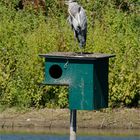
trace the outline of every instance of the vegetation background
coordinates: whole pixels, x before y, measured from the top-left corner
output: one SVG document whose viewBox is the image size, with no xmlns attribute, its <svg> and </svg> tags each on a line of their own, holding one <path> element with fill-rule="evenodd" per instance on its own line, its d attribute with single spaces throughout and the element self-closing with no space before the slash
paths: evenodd
<svg viewBox="0 0 140 140">
<path fill-rule="evenodd" d="M 35 107 L 49 107 L 63 108 L 68 107 L 67 92 L 67 87 L 60 87 L 40 86 L 40 84 L 43 80 L 44 76 L 44 60 L 37 55 L 41 54 L 59 51 L 79 51 L 75 44 L 73 34 L 70 27 L 67 22 L 67 7 L 64 3 L 64 0 L 46 0 L 46 15 L 42 14 L 41 9 L 38 13 L 30 6 L 22 10 L 16 10 L 15 8 L 19 1 L 20 0 L 0 0 L 0 107 L 12 107 L 14 106 L 22 108 Z M 88 21 L 88 31 L 86 51 L 89 52 L 99 52 L 112 54 L 116 54 L 116 57 L 110 60 L 109 85 L 109 103 L 110 107 L 117 107 L 121 106 L 130 107 L 140 107 L 140 31 L 140 0 L 80 0 L 78 1 L 86 10 Z"/>
</svg>

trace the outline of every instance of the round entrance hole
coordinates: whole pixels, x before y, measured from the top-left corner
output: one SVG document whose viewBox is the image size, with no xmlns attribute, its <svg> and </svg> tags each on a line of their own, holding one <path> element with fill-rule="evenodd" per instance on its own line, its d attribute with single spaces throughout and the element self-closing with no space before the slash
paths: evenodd
<svg viewBox="0 0 140 140">
<path fill-rule="evenodd" d="M 52 65 L 49 70 L 49 74 L 50 74 L 52 78 L 56 79 L 60 78 L 62 74 L 62 70 L 60 66 L 58 65 Z"/>
</svg>

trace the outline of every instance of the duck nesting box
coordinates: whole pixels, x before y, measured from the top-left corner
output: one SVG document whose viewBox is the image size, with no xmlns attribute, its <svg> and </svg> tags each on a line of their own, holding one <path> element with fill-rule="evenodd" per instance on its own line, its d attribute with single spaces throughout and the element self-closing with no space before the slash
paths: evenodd
<svg viewBox="0 0 140 140">
<path fill-rule="evenodd" d="M 69 108 L 72 110 L 95 110 L 108 107 L 108 75 L 109 59 L 110 57 L 114 57 L 114 55 L 97 53 L 84 53 L 84 54 L 69 52 L 54 52 L 56 53 L 43 54 L 39 55 L 45 58 L 45 79 L 43 83 L 47 85 L 65 85 L 69 86 L 69 91 L 68 95 L 69 101 Z"/>
</svg>

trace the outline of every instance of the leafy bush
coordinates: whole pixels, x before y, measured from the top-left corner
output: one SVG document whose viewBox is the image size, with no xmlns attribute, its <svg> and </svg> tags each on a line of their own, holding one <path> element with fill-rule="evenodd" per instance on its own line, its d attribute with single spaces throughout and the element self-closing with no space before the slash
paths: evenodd
<svg viewBox="0 0 140 140">
<path fill-rule="evenodd" d="M 138 9 L 139 2 L 136 0 L 124 1 L 122 0 L 118 1 L 119 0 L 110 1 L 112 0 L 104 1 L 103 0 L 97 1 L 96 0 L 85 4 L 83 1 L 83 3 L 87 10 L 88 16 L 89 22 L 88 20 L 89 25 L 88 29 L 89 29 L 87 45 L 87 51 L 95 52 L 99 52 L 115 54 L 117 55 L 114 59 L 110 59 L 110 72 L 109 77 L 110 91 L 109 89 L 110 95 L 110 106 L 137 106 L 140 102 L 140 85 L 139 81 L 140 75 L 140 64 L 139 62 L 140 58 L 140 54 L 139 37 L 140 31 L 138 26 L 140 22 L 140 19 L 138 15 Z M 125 3 L 127 7 L 121 6 Z"/>
<path fill-rule="evenodd" d="M 41 57 L 39 58 L 38 54 L 59 51 L 79 51 L 78 44 L 75 45 L 73 34 L 66 20 L 67 16 L 66 11 L 67 7 L 64 5 L 64 1 L 58 1 L 46 0 L 47 4 L 47 16 L 42 15 L 42 13 L 37 14 L 31 9 L 15 11 L 14 7 L 18 2 L 18 0 L 6 3 L 5 1 L 0 1 L 0 57 L 0 104 L 2 105 L 26 107 L 45 107 L 43 106 L 52 107 L 58 107 L 62 108 L 68 106 L 67 95 L 67 87 L 56 87 L 40 86 L 40 84 L 43 80 L 44 74 L 44 63 Z M 139 2 L 136 0 L 128 0 L 124 2 L 123 0 L 106 0 L 108 1 L 100 0 L 88 1 L 82 0 L 80 2 L 86 10 L 88 18 L 88 34 L 86 51 L 91 52 L 99 52 L 116 54 L 116 58 L 110 60 L 109 86 L 110 98 L 110 106 L 114 107 L 117 106 L 138 106 L 140 103 L 140 53 L 139 38 L 140 30 L 139 32 L 140 17 L 138 16 L 139 6 Z"/>
</svg>

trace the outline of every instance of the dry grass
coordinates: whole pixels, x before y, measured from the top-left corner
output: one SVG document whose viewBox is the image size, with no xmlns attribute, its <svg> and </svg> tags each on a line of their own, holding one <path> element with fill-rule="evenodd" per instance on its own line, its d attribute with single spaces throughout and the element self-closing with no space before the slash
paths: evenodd
<svg viewBox="0 0 140 140">
<path fill-rule="evenodd" d="M 1 112 L 0 117 L 0 126 L 2 129 L 9 128 L 29 128 L 56 128 L 69 128 L 69 110 L 67 109 L 62 109 L 64 110 L 58 109 L 48 109 L 44 108 L 46 109 L 39 109 L 41 110 L 34 109 L 26 111 L 20 112 L 22 111 L 16 111 L 16 109 L 8 109 L 4 111 Z M 124 109 L 118 108 L 120 109 L 116 109 L 112 110 L 108 109 L 100 111 L 78 111 L 78 117 L 77 115 L 78 124 L 78 128 L 82 128 L 101 129 L 135 129 L 139 130 L 140 128 L 140 109 L 130 109 L 122 108 Z"/>
</svg>

